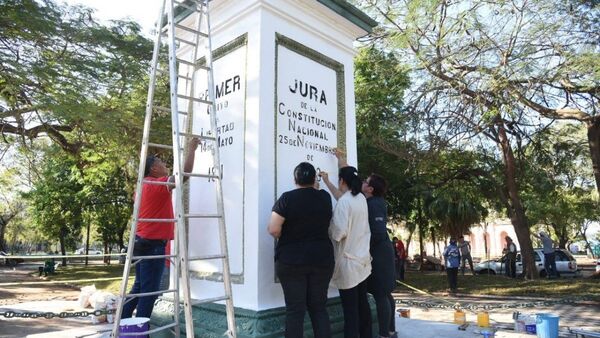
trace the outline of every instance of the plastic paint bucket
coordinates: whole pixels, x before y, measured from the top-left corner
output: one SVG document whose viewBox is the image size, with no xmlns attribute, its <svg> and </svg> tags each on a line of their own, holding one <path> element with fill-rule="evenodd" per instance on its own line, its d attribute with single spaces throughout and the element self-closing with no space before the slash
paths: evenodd
<svg viewBox="0 0 600 338">
<path fill-rule="evenodd" d="M 119 333 L 138 333 L 145 332 L 149 330 L 149 323 L 150 319 L 142 317 L 136 317 L 132 318 L 121 319 L 120 323 Z M 150 335 L 129 335 L 127 336 L 119 336 L 125 338 L 148 338 Z"/>
<path fill-rule="evenodd" d="M 485 311 L 481 312 L 480 311 L 477 315 L 477 323 L 479 327 L 489 327 L 489 313 Z"/>
<path fill-rule="evenodd" d="M 466 316 L 464 312 L 460 310 L 456 310 L 454 314 L 454 323 L 460 325 L 467 323 L 466 322 Z"/>
<path fill-rule="evenodd" d="M 526 324 L 525 327 L 525 332 L 531 334 L 536 334 L 536 324 Z"/>
<path fill-rule="evenodd" d="M 542 338 L 558 338 L 559 320 L 559 316 L 551 314 L 537 314 L 536 327 L 537 337 Z"/>
<path fill-rule="evenodd" d="M 402 308 L 401 308 L 396 311 L 400 314 L 400 317 L 406 318 L 410 318 L 410 309 Z"/>
</svg>

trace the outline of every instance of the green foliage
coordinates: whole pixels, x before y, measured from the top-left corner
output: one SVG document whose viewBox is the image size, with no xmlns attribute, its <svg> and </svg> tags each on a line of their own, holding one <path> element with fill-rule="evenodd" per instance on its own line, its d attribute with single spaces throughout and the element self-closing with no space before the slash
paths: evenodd
<svg viewBox="0 0 600 338">
<path fill-rule="evenodd" d="M 83 224 L 92 224 L 102 242 L 122 244 L 124 231 L 131 212 L 131 201 L 145 107 L 148 82 L 147 70 L 152 53 L 152 42 L 140 35 L 140 28 L 135 22 L 115 21 L 103 26 L 94 20 L 92 10 L 81 6 L 72 7 L 49 0 L 0 0 L 0 41 L 6 47 L 0 51 L 0 129 L 8 146 L 34 153 L 37 159 L 19 155 L 11 158 L 20 161 L 30 161 L 29 172 L 33 190 L 26 196 L 32 204 L 29 209 L 33 218 L 46 237 L 53 240 L 63 237 L 67 239 L 69 247 L 80 241 L 80 229 Z M 159 77 L 156 96 L 159 104 L 168 98 L 168 81 Z M 163 128 L 161 132 L 154 134 L 153 142 L 162 143 L 170 139 L 170 130 Z M 155 127 L 164 127 L 170 118 L 162 114 L 154 114 Z M 62 153 L 55 147 L 46 147 L 44 140 L 35 141 L 46 136 L 61 149 Z M 61 180 L 53 181 L 53 176 L 60 176 Z"/>
<path fill-rule="evenodd" d="M 5 47 L 0 52 L 0 63 L 3 70 L 0 74 L 0 124 L 4 133 L 18 134 L 33 139 L 44 133 L 68 152 L 76 154 L 87 141 L 82 133 L 92 133 L 104 139 L 122 135 L 131 136 L 129 124 L 141 121 L 141 111 L 132 114 L 123 108 L 123 102 L 131 99 L 130 94 L 136 85 L 144 78 L 151 53 L 151 42 L 140 35 L 140 28 L 136 23 L 119 21 L 107 27 L 94 22 L 91 9 L 56 4 L 49 0 L 40 1 L 28 0 L 9 1 L 3 0 L 0 4 L 0 12 L 4 13 L 0 21 L 0 40 Z"/>
<path fill-rule="evenodd" d="M 389 149 L 402 149 L 405 143 L 401 139 L 403 132 L 407 127 L 407 118 L 402 112 L 404 90 L 409 84 L 406 68 L 402 66 L 392 54 L 386 53 L 373 47 L 367 47 L 361 49 L 355 59 L 355 85 L 359 164 L 361 172 L 365 175 L 376 173 L 385 177 L 389 184 L 388 193 L 386 197 L 389 207 L 388 211 L 391 217 L 398 219 L 405 218 L 408 212 L 408 202 L 412 197 L 407 192 L 410 184 L 406 172 L 408 168 L 408 162 L 404 159 L 397 156 L 390 156 Z"/>
<path fill-rule="evenodd" d="M 67 249 L 74 249 L 78 240 L 83 222 L 83 215 L 82 204 L 85 204 L 85 197 L 82 193 L 82 177 L 76 162 L 72 158 L 63 155 L 55 149 L 46 161 L 39 180 L 34 185 L 32 190 L 24 195 L 29 202 L 30 207 L 29 212 L 36 227 L 49 239 L 59 239 Z"/>
</svg>

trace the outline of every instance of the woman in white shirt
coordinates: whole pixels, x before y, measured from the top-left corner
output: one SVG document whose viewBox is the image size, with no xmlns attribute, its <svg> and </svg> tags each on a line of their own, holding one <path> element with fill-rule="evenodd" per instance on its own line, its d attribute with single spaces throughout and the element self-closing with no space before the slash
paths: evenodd
<svg viewBox="0 0 600 338">
<path fill-rule="evenodd" d="M 331 283 L 339 289 L 344 315 L 344 338 L 351 338 L 358 337 L 363 338 L 371 338 L 371 313 L 367 298 L 367 278 L 371 272 L 371 257 L 369 252 L 370 244 L 370 231 L 368 217 L 368 209 L 365 196 L 361 193 L 362 181 L 359 179 L 357 169 L 348 165 L 339 169 L 339 183 L 337 188 L 329 181 L 327 173 L 322 173 L 321 176 L 331 192 L 338 200 L 333 215 L 329 231 L 334 246 L 335 268 Z"/>
</svg>

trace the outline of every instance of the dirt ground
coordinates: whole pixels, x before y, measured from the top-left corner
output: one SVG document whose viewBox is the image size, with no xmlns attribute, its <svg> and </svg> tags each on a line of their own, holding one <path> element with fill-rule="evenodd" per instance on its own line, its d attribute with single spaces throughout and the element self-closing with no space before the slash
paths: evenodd
<svg viewBox="0 0 600 338">
<path fill-rule="evenodd" d="M 78 289 L 58 284 L 39 285 L 14 285 L 4 286 L 3 283 L 11 283 L 32 282 L 43 281 L 43 279 L 36 276 L 31 276 L 31 273 L 37 271 L 37 265 L 21 265 L 15 268 L 4 266 L 0 267 L 0 301 L 0 307 L 7 305 L 16 304 L 33 301 L 48 300 L 77 300 L 79 293 Z"/>
<path fill-rule="evenodd" d="M 3 312 L 2 308 L 12 308 L 20 304 L 31 302 L 48 301 L 73 301 L 77 300 L 79 293 L 78 289 L 58 284 L 36 285 L 2 285 L 5 283 L 17 283 L 41 281 L 37 276 L 31 276 L 31 273 L 37 270 L 37 264 L 19 264 L 16 268 L 0 266 L 0 312 Z M 63 330 L 79 327 L 86 324 L 82 319 L 50 319 L 7 319 L 0 316 L 0 338 L 8 338 L 25 337 L 32 334 Z M 41 307 L 40 311 L 48 311 L 57 312 L 79 310 L 61 307 L 49 308 L 48 303 L 40 302 Z"/>
</svg>

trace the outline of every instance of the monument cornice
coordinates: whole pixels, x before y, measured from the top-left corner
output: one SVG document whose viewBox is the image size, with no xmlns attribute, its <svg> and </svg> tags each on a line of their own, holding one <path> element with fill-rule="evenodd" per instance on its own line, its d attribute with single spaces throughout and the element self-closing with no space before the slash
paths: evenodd
<svg viewBox="0 0 600 338">
<path fill-rule="evenodd" d="M 338 15 L 343 17 L 350 23 L 357 27 L 361 31 L 363 31 L 362 34 L 356 30 L 353 32 L 358 36 L 365 35 L 371 33 L 373 28 L 379 24 L 366 14 L 345 0 L 302 0 L 295 3 L 299 5 L 313 6 L 313 4 L 320 4 L 328 8 Z M 187 17 L 192 13 L 192 10 L 178 5 L 174 9 L 176 21 L 181 21 Z M 189 5 L 193 2 L 188 0 L 187 0 L 183 3 Z M 221 4 L 217 3 L 217 7 Z M 258 2 L 263 2 L 259 0 Z"/>
</svg>

